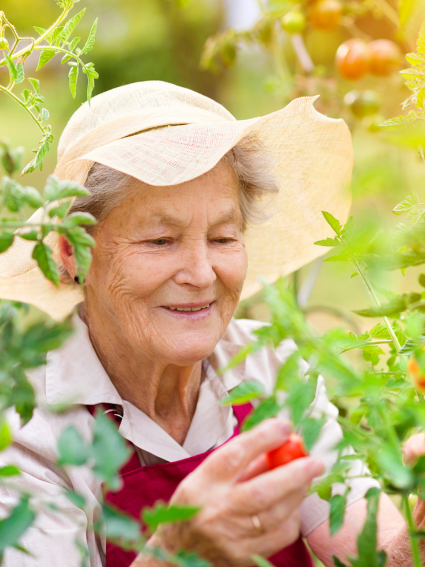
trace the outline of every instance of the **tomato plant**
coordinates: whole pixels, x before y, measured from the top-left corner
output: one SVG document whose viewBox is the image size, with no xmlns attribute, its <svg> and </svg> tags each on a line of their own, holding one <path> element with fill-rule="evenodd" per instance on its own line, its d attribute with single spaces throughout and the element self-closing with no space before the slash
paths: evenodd
<svg viewBox="0 0 425 567">
<path fill-rule="evenodd" d="M 309 16 L 309 20 L 313 28 L 326 31 L 330 31 L 336 28 L 340 22 L 342 14 L 342 3 L 338 0 L 318 0 L 311 7 Z"/>
</svg>

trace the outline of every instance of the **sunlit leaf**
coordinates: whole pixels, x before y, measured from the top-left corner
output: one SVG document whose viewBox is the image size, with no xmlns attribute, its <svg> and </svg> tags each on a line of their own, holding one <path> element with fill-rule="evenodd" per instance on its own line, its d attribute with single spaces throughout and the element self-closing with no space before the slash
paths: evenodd
<svg viewBox="0 0 425 567">
<path fill-rule="evenodd" d="M 345 512 L 346 502 L 346 496 L 339 495 L 335 495 L 329 500 L 330 506 L 330 532 L 332 536 L 339 531 L 343 524 Z"/>
<path fill-rule="evenodd" d="M 50 280 L 54 285 L 59 286 L 59 273 L 58 268 L 54 259 L 53 258 L 52 249 L 43 242 L 39 242 L 34 248 L 32 255 L 32 257 L 37 263 L 41 271 L 42 271 L 46 278 Z"/>
<path fill-rule="evenodd" d="M 256 381 L 243 381 L 240 385 L 233 389 L 227 397 L 221 400 L 220 404 L 225 406 L 232 405 L 241 405 L 246 403 L 253 399 L 264 396 L 264 386 L 260 382 Z"/>
<path fill-rule="evenodd" d="M 154 531 L 160 524 L 186 521 L 194 517 L 199 512 L 200 508 L 199 506 L 191 506 L 169 505 L 161 501 L 156 503 L 153 508 L 144 508 L 142 512 L 142 518 L 145 524 L 149 526 Z"/>
</svg>

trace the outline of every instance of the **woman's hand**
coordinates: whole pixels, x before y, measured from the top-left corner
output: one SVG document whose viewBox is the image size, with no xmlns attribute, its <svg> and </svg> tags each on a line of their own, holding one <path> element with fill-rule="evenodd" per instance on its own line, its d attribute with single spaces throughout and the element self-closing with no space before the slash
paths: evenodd
<svg viewBox="0 0 425 567">
<path fill-rule="evenodd" d="M 408 439 L 403 448 L 403 456 L 405 463 L 409 465 L 413 464 L 420 456 L 425 455 L 425 433 L 418 433 Z M 425 524 L 425 501 L 418 497 L 413 513 L 415 523 L 418 528 L 423 528 Z"/>
<path fill-rule="evenodd" d="M 324 473 L 324 466 L 321 461 L 310 457 L 303 458 L 271 471 L 267 470 L 265 453 L 280 446 L 289 436 L 291 426 L 275 418 L 264 422 L 251 431 L 240 435 L 212 453 L 204 462 L 179 485 L 171 500 L 173 504 L 202 506 L 200 511 L 191 521 L 161 526 L 148 542 L 153 547 L 159 547 L 171 553 L 183 549 L 197 553 L 201 557 L 211 562 L 216 567 L 245 566 L 253 565 L 251 557 L 255 554 L 268 557 L 297 540 L 299 536 L 300 518 L 298 508 L 306 494 L 314 477 Z"/>
</svg>

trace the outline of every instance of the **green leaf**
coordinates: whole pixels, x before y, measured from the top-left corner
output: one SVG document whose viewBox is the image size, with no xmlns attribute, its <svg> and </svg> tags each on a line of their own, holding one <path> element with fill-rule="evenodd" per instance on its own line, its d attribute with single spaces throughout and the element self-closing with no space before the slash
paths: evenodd
<svg viewBox="0 0 425 567">
<path fill-rule="evenodd" d="M 73 213 L 66 217 L 66 227 L 72 227 L 80 225 L 93 225 L 96 223 L 96 219 L 90 213 L 82 212 Z"/>
<path fill-rule="evenodd" d="M 120 486 L 120 481 L 117 472 L 128 459 L 132 452 L 122 437 L 118 432 L 116 425 L 100 411 L 95 419 L 92 449 L 92 454 L 95 460 L 93 471 L 97 477 L 101 479 L 109 489 L 118 489 Z"/>
<path fill-rule="evenodd" d="M 393 213 L 397 215 L 402 215 L 409 211 L 416 205 L 420 202 L 417 194 L 413 190 L 407 197 L 406 197 L 393 209 Z"/>
<path fill-rule="evenodd" d="M 1 422 L 0 423 L 0 451 L 4 450 L 11 444 L 12 440 L 12 433 L 9 425 L 7 421 L 3 418 Z"/>
<path fill-rule="evenodd" d="M 330 506 L 330 532 L 332 536 L 339 531 L 343 524 L 345 512 L 346 502 L 346 496 L 336 495 L 329 500 Z"/>
<path fill-rule="evenodd" d="M 408 338 L 403 346 L 399 351 L 398 354 L 401 355 L 410 355 L 420 348 L 422 348 L 425 344 L 425 337 L 423 337 L 419 339 Z"/>
<path fill-rule="evenodd" d="M 66 42 L 80 21 L 84 14 L 86 9 L 84 7 L 84 9 L 71 18 L 65 25 L 62 30 L 58 38 L 60 42 Z"/>
<path fill-rule="evenodd" d="M 40 84 L 38 79 L 32 78 L 28 78 L 28 80 L 31 84 L 35 92 L 35 93 L 39 93 L 39 84 Z"/>
<path fill-rule="evenodd" d="M 92 26 L 87 40 L 84 46 L 81 51 L 80 55 L 86 54 L 87 53 L 92 50 L 95 42 L 95 38 L 96 34 L 98 20 L 97 17 Z"/>
<path fill-rule="evenodd" d="M 80 495 L 73 491 L 65 490 L 65 494 L 70 501 L 79 508 L 84 509 L 86 502 L 84 498 Z"/>
<path fill-rule="evenodd" d="M 17 77 L 18 75 L 17 68 L 16 68 L 14 63 L 10 57 L 6 52 L 3 52 L 6 60 L 6 64 L 7 64 L 12 81 L 16 82 Z"/>
<path fill-rule="evenodd" d="M 60 200 L 71 197 L 86 197 L 91 195 L 90 191 L 80 184 L 69 180 L 61 181 L 56 175 L 52 174 L 47 179 L 44 193 L 45 199 L 51 202 L 53 201 Z"/>
<path fill-rule="evenodd" d="M 275 417 L 281 408 L 281 405 L 279 405 L 274 397 L 271 397 L 261 401 L 257 407 L 248 416 L 243 423 L 242 428 L 243 431 L 247 431 L 251 429 L 264 420 L 271 417 Z"/>
<path fill-rule="evenodd" d="M 5 548 L 11 546 L 16 546 L 20 538 L 33 523 L 35 519 L 35 512 L 29 507 L 28 497 L 22 497 L 20 503 L 13 509 L 8 517 L 0 521 L 0 555 L 4 552 Z"/>
<path fill-rule="evenodd" d="M 328 212 L 324 211 L 322 211 L 322 213 L 326 221 L 336 233 L 337 234 L 339 235 L 342 227 L 339 221 Z"/>
<path fill-rule="evenodd" d="M 99 76 L 97 72 L 95 71 L 94 67 L 94 63 L 87 63 L 87 64 L 83 66 L 83 72 L 87 75 L 88 79 L 87 96 L 87 100 L 90 105 L 91 98 L 92 92 L 94 88 L 94 82 Z"/>
<path fill-rule="evenodd" d="M 169 505 L 160 501 L 155 504 L 154 508 L 144 508 L 142 512 L 142 518 L 144 523 L 154 531 L 160 524 L 187 521 L 194 517 L 200 510 L 200 506 L 191 506 Z"/>
<path fill-rule="evenodd" d="M 273 564 L 272 564 L 266 559 L 262 557 L 257 555 L 253 555 L 252 558 L 252 559 L 257 566 L 260 567 L 273 567 Z"/>
<path fill-rule="evenodd" d="M 351 277 L 351 279 L 357 276 L 358 274 L 359 276 L 359 272 L 353 272 L 350 277 Z"/>
<path fill-rule="evenodd" d="M 347 565 L 340 561 L 336 556 L 332 556 L 332 559 L 335 567 L 347 567 Z"/>
<path fill-rule="evenodd" d="M 81 38 L 79 37 L 75 37 L 71 42 L 69 46 L 69 51 L 72 52 L 75 48 L 79 42 Z"/>
<path fill-rule="evenodd" d="M 48 61 L 55 56 L 56 52 L 54 49 L 46 49 L 42 51 L 41 50 L 39 61 L 36 70 L 37 71 L 43 67 L 44 65 L 48 63 Z"/>
<path fill-rule="evenodd" d="M 76 226 L 69 229 L 66 229 L 65 234 L 68 241 L 72 246 L 77 266 L 77 273 L 81 282 L 83 282 L 90 266 L 91 260 L 91 248 L 95 246 L 95 241 L 85 230 L 85 229 L 79 226 Z"/>
<path fill-rule="evenodd" d="M 211 563 L 204 560 L 199 557 L 194 553 L 183 550 L 180 550 L 176 553 L 170 557 L 170 561 L 175 564 L 176 564 L 180 567 L 212 567 Z"/>
<path fill-rule="evenodd" d="M 410 64 L 414 66 L 419 65 L 424 65 L 425 63 L 425 56 L 421 54 L 413 52 L 411 53 L 406 54 L 406 59 Z"/>
<path fill-rule="evenodd" d="M 400 115 L 389 120 L 387 120 L 379 124 L 379 128 L 390 131 L 395 130 L 406 125 L 406 124 L 415 122 L 417 120 L 417 116 L 414 111 L 410 111 L 407 115 Z"/>
<path fill-rule="evenodd" d="M 33 27 L 35 30 L 39 35 L 43 35 L 47 30 L 44 28 L 39 27 L 37 26 L 33 26 Z"/>
<path fill-rule="evenodd" d="M 340 246 L 341 244 L 339 240 L 331 238 L 326 238 L 328 239 L 320 240 L 313 243 L 316 245 L 325 246 L 327 247 Z"/>
<path fill-rule="evenodd" d="M 123 513 L 118 509 L 107 504 L 103 504 L 102 509 L 103 515 L 106 525 L 106 538 L 116 540 L 123 539 L 129 541 L 137 540 L 141 535 L 139 523 L 129 515 Z"/>
<path fill-rule="evenodd" d="M 39 267 L 47 279 L 49 279 L 55 286 L 59 286 L 59 273 L 58 268 L 53 258 L 52 251 L 50 247 L 44 244 L 44 242 L 39 242 L 34 248 L 32 255 L 32 258 L 37 261 Z"/>
<path fill-rule="evenodd" d="M 308 452 L 310 452 L 320 435 L 323 426 L 325 422 L 325 418 L 316 419 L 308 418 L 301 421 L 300 426 L 302 432 L 302 436 L 306 447 Z"/>
<path fill-rule="evenodd" d="M 16 76 L 15 83 L 18 84 L 24 81 L 25 77 L 24 68 L 22 62 L 18 62 L 16 66 L 17 75 Z"/>
<path fill-rule="evenodd" d="M 380 468 L 383 475 L 390 481 L 393 486 L 403 490 L 408 490 L 412 488 L 414 484 L 414 475 L 410 469 L 403 465 L 401 451 L 398 452 L 389 445 L 385 445 L 376 455 L 376 460 Z"/>
<path fill-rule="evenodd" d="M 264 396 L 264 387 L 260 382 L 256 381 L 244 381 L 238 386 L 232 390 L 228 396 L 220 401 L 220 405 L 228 406 L 231 405 L 240 405 L 244 404 L 253 399 Z"/>
<path fill-rule="evenodd" d="M 325 261 L 331 262 L 346 261 L 350 261 L 351 259 L 348 253 L 344 251 L 344 252 L 325 258 L 324 262 Z"/>
<path fill-rule="evenodd" d="M 300 424 L 305 412 L 315 398 L 317 386 L 317 378 L 311 377 L 307 380 L 301 379 L 291 387 L 289 394 L 285 401 L 285 406 L 290 408 L 293 425 L 297 426 Z"/>
<path fill-rule="evenodd" d="M 60 205 L 49 209 L 48 213 L 50 218 L 52 218 L 56 216 L 62 219 L 65 217 L 69 210 L 71 206 L 71 202 L 69 201 L 65 201 Z"/>
<path fill-rule="evenodd" d="M 50 115 L 49 116 L 49 111 L 45 108 L 43 108 L 41 112 L 41 119 L 44 121 L 48 120 Z"/>
<path fill-rule="evenodd" d="M 368 317 L 389 316 L 398 314 L 406 309 L 406 301 L 402 296 L 398 296 L 386 304 L 379 306 L 361 310 L 354 310 L 353 312 L 359 315 L 364 317 Z"/>
<path fill-rule="evenodd" d="M 366 495 L 368 502 L 366 519 L 362 530 L 357 539 L 358 558 L 349 558 L 353 567 L 384 567 L 386 560 L 386 553 L 382 550 L 377 550 L 377 519 L 380 490 L 376 488 L 372 488 Z"/>
<path fill-rule="evenodd" d="M 72 426 L 70 426 L 61 433 L 57 446 L 59 458 L 57 463 L 61 466 L 68 465 L 73 465 L 80 466 L 86 463 L 89 456 L 89 450 L 78 431 Z"/>
<path fill-rule="evenodd" d="M 376 338 L 391 339 L 388 329 L 385 324 L 379 323 L 373 327 L 369 332 L 372 337 Z"/>
<path fill-rule="evenodd" d="M 21 232 L 19 233 L 19 237 L 29 241 L 35 241 L 39 240 L 39 231 L 35 229 L 34 230 L 30 230 L 25 232 Z"/>
<path fill-rule="evenodd" d="M 70 68 L 68 76 L 69 80 L 69 85 L 72 97 L 75 98 L 76 94 L 76 88 L 78 79 L 79 67 L 78 62 L 69 62 Z"/>
<path fill-rule="evenodd" d="M 400 24 L 400 28 L 403 28 L 408 22 L 412 13 L 413 8 L 415 3 L 415 0 L 399 0 L 399 8 L 398 6 Z"/>
<path fill-rule="evenodd" d="M 5 465 L 7 466 L 0 467 L 0 477 L 6 477 L 17 476 L 21 474 L 21 470 L 17 467 L 13 465 Z"/>
<path fill-rule="evenodd" d="M 6 251 L 13 244 L 14 240 L 14 233 L 12 232 L 0 232 L 0 254 Z"/>
</svg>

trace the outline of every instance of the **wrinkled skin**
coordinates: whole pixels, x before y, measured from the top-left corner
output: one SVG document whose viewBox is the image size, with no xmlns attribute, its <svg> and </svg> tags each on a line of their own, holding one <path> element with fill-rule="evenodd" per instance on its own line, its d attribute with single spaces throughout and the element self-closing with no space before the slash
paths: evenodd
<svg viewBox="0 0 425 567">
<path fill-rule="evenodd" d="M 219 163 L 211 172 L 189 182 L 170 187 L 150 187 L 140 184 L 140 190 L 124 199 L 94 231 L 96 246 L 85 286 L 86 298 L 83 315 L 88 325 L 91 340 L 102 363 L 122 398 L 132 403 L 157 423 L 179 443 L 184 441 L 195 411 L 200 383 L 202 360 L 210 355 L 223 335 L 237 306 L 247 270 L 247 259 L 243 238 L 238 181 L 228 164 Z M 300 521 L 298 508 L 314 477 L 322 472 L 323 466 L 317 459 L 308 458 L 267 473 L 264 453 L 281 445 L 289 435 L 289 426 L 273 419 L 249 433 L 240 435 L 218 450 L 181 483 L 173 497 L 173 502 L 201 505 L 203 510 L 192 521 L 163 528 L 153 535 L 150 544 L 172 552 L 182 548 L 197 552 L 216 566 L 252 566 L 252 553 L 270 555 L 299 538 Z M 63 263 L 71 276 L 75 276 L 75 262 L 71 248 L 63 237 L 60 246 Z M 189 314 L 178 313 L 169 307 L 209 305 L 207 309 Z M 148 565 L 155 561 L 145 555 L 138 558 L 133 566 Z M 259 533 L 252 520 L 252 514 L 258 515 L 264 533 Z"/>
</svg>

